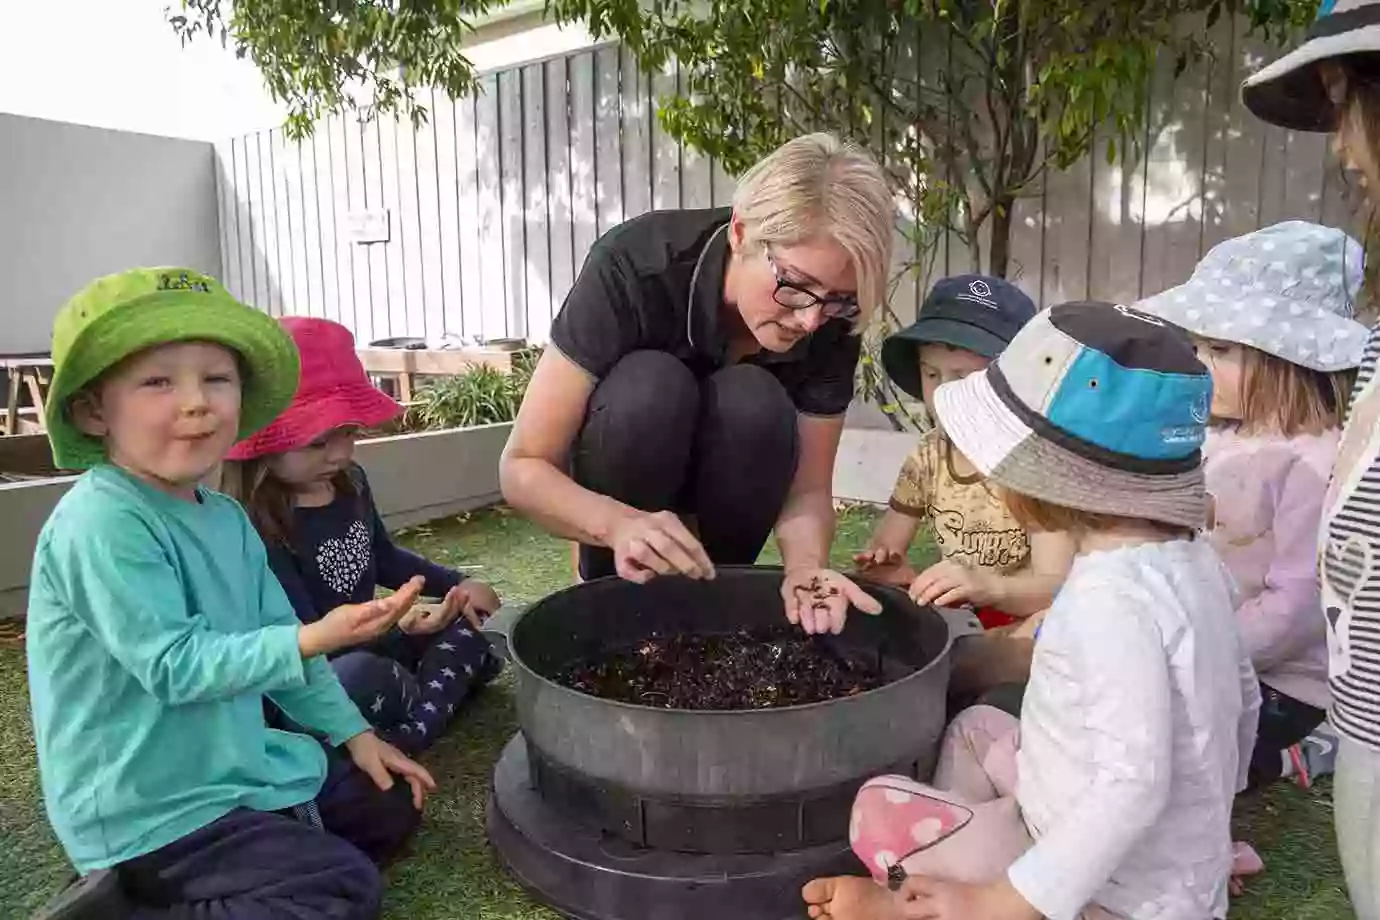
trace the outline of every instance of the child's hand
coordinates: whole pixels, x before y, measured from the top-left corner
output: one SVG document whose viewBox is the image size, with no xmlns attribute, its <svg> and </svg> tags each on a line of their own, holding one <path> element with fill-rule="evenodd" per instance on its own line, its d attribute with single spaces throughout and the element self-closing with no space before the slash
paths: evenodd
<svg viewBox="0 0 1380 920">
<path fill-rule="evenodd" d="M 483 621 L 493 614 L 501 605 L 499 597 L 489 585 L 475 580 L 467 580 L 450 590 L 440 604 L 416 604 L 398 625 L 401 630 L 411 635 L 424 635 L 433 634 L 450 626 L 462 614 L 468 625 L 478 632 L 482 627 Z"/>
<path fill-rule="evenodd" d="M 464 593 L 465 599 L 463 612 L 473 628 L 478 630 L 484 621 L 501 607 L 501 600 L 492 587 L 483 582 L 471 579 L 467 579 L 458 586 L 458 590 Z"/>
<path fill-rule="evenodd" d="M 381 790 L 386 791 L 394 786 L 394 774 L 404 779 L 411 788 L 414 807 L 421 811 L 427 794 L 437 788 L 434 780 L 426 769 L 390 744 L 380 739 L 371 731 L 366 731 L 348 740 L 345 745 L 355 765 L 370 777 Z"/>
<path fill-rule="evenodd" d="M 789 570 L 785 573 L 781 591 L 787 617 L 792 624 L 799 624 L 806 633 L 840 633 L 843 629 L 850 604 L 869 614 L 881 614 L 881 604 L 848 578 L 834 571 L 807 567 Z"/>
<path fill-rule="evenodd" d="M 420 576 L 414 578 L 392 595 L 365 603 L 343 605 L 332 610 L 316 622 L 302 626 L 298 634 L 299 648 L 303 658 L 310 658 L 363 644 L 384 634 L 406 615 L 420 595 L 425 582 Z"/>
<path fill-rule="evenodd" d="M 455 620 L 460 611 L 459 604 L 448 594 L 441 604 L 423 603 L 415 604 L 397 624 L 401 631 L 410 635 L 429 635 L 439 632 Z"/>
<path fill-rule="evenodd" d="M 999 590 L 994 581 L 998 576 L 946 560 L 932 566 L 916 577 L 909 587 L 909 593 L 913 601 L 922 606 L 952 607 L 967 604 L 979 607 L 992 606 Z"/>
<path fill-rule="evenodd" d="M 887 584 L 907 589 L 917 575 L 904 553 L 898 552 L 879 546 L 864 551 L 854 556 L 854 561 L 857 567 L 857 573 Z"/>
</svg>

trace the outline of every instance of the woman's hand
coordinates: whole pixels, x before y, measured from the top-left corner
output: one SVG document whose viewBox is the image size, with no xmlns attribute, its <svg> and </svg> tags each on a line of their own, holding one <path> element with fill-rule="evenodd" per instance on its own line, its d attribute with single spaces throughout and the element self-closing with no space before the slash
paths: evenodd
<svg viewBox="0 0 1380 920">
<path fill-rule="evenodd" d="M 413 804 L 420 811 L 423 807 L 427 794 L 436 788 L 435 781 L 426 769 L 393 746 L 379 738 L 370 730 L 354 736 L 344 744 L 356 766 L 373 780 L 380 790 L 387 791 L 393 787 L 395 775 L 405 780 L 411 788 Z"/>
<path fill-rule="evenodd" d="M 616 572 L 622 579 L 644 584 L 656 576 L 677 574 L 696 579 L 712 579 L 715 575 L 714 566 L 700 542 L 674 513 L 667 511 L 654 512 L 636 512 L 623 518 L 614 529 L 608 546 L 613 550 Z"/>
<path fill-rule="evenodd" d="M 392 595 L 364 603 L 343 605 L 332 610 L 319 620 L 302 626 L 298 633 L 299 650 L 303 658 L 307 659 L 363 644 L 384 634 L 408 614 L 423 589 L 424 579 L 419 576 L 412 579 Z"/>
<path fill-rule="evenodd" d="M 999 591 L 995 580 L 998 576 L 951 561 L 946 560 L 935 564 L 920 574 L 910 585 L 909 592 L 911 599 L 921 606 L 955 607 L 964 604 L 982 607 L 995 605 Z"/>
<path fill-rule="evenodd" d="M 908 588 L 918 574 L 910 564 L 905 553 L 889 549 L 883 546 L 875 546 L 855 555 L 854 560 L 857 567 L 857 573 L 889 585 L 904 588 Z"/>
<path fill-rule="evenodd" d="M 867 614 L 879 614 L 882 610 L 881 604 L 843 574 L 827 569 L 803 567 L 786 571 L 781 590 L 787 618 L 791 623 L 800 625 L 806 633 L 840 633 L 844 627 L 850 605 Z"/>
</svg>

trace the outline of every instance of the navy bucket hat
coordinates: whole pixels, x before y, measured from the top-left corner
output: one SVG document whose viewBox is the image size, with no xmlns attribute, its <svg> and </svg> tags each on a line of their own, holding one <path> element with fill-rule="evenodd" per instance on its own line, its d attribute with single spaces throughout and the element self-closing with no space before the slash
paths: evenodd
<svg viewBox="0 0 1380 920">
<path fill-rule="evenodd" d="M 967 274 L 944 279 L 936 283 L 922 305 L 915 323 L 886 338 L 882 348 L 883 367 L 889 378 L 903 391 L 919 400 L 922 394 L 917 351 L 922 344 L 943 344 L 967 350 L 989 359 L 996 358 L 1021 329 L 1038 312 L 1032 300 L 1016 286 L 1002 279 L 976 274 Z"/>
</svg>

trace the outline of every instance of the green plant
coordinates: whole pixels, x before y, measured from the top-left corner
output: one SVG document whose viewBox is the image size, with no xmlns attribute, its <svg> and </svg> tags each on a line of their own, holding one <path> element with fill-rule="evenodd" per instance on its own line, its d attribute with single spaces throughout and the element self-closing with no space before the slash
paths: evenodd
<svg viewBox="0 0 1380 920">
<path fill-rule="evenodd" d="M 535 365 L 535 354 L 531 351 L 514 354 L 511 369 L 506 373 L 487 365 L 474 365 L 459 375 L 433 378 L 418 388 L 405 420 L 405 427 L 410 430 L 434 430 L 510 422 L 515 418 Z"/>
<path fill-rule="evenodd" d="M 460 49 L 477 21 L 490 11 L 507 5 L 504 0 L 305 0 L 182 0 L 167 8 L 166 17 L 184 44 L 201 36 L 217 38 L 240 58 L 249 58 L 261 72 L 271 96 L 287 108 L 286 134 L 293 139 L 310 136 L 317 121 L 329 114 L 356 109 L 366 116 L 379 113 L 408 115 L 415 125 L 425 121 L 426 111 L 418 100 L 436 86 L 454 99 L 474 90 L 477 84 L 473 65 Z"/>
</svg>

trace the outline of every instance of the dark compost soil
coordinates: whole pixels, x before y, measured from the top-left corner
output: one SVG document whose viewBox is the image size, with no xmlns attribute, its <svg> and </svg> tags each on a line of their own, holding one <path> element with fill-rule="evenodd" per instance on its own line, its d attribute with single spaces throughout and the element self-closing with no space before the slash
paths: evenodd
<svg viewBox="0 0 1380 920">
<path fill-rule="evenodd" d="M 808 704 L 857 694 L 888 683 L 879 660 L 843 655 L 836 639 L 824 636 L 809 636 L 785 625 L 776 629 L 720 635 L 679 635 L 646 639 L 631 648 L 616 648 L 573 663 L 560 672 L 557 680 L 573 689 L 602 698 L 668 709 L 711 710 L 759 709 Z"/>
</svg>

